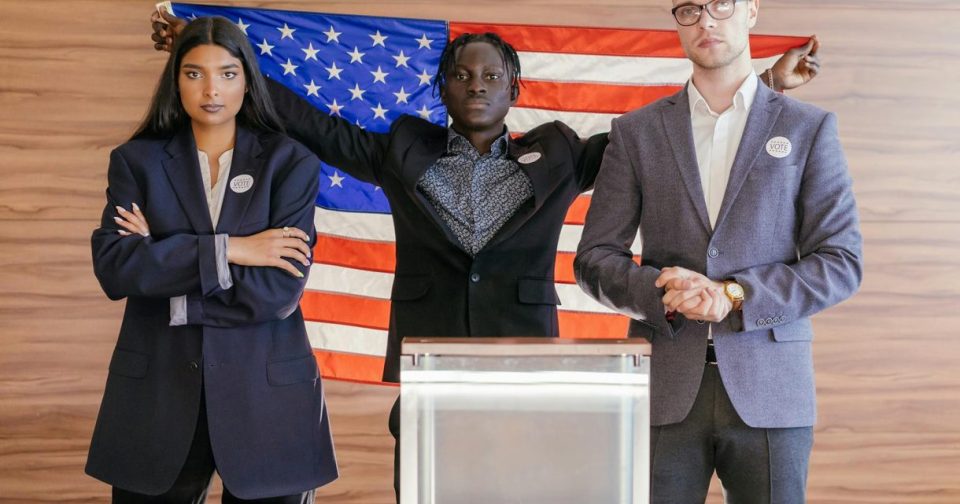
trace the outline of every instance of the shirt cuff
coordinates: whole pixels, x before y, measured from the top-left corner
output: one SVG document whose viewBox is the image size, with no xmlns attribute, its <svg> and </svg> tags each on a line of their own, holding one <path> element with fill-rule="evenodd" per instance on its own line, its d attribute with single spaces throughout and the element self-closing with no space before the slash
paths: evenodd
<svg viewBox="0 0 960 504">
<path fill-rule="evenodd" d="M 187 325 L 188 318 L 187 317 L 187 296 L 183 295 L 171 298 L 170 299 L 170 319 L 169 326 L 178 326 Z"/>
<path fill-rule="evenodd" d="M 218 282 L 221 289 L 225 290 L 230 289 L 233 285 L 232 277 L 227 259 L 227 251 L 229 234 L 215 234 L 215 241 L 216 267 L 217 268 Z"/>
</svg>

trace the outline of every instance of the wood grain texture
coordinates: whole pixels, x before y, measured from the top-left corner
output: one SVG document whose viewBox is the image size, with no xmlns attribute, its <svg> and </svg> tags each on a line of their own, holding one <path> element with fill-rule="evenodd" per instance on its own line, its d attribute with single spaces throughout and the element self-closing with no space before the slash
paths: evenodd
<svg viewBox="0 0 960 504">
<path fill-rule="evenodd" d="M 960 100 L 953 89 L 960 78 L 960 3 L 950 0 L 764 0 L 757 33 L 818 34 L 823 42 L 824 73 L 811 85 L 790 94 L 837 113 L 863 221 L 866 266 L 863 287 L 856 297 L 814 318 L 819 415 L 810 476 L 810 503 L 960 503 L 960 337 L 960 162 Z M 0 0 L 0 502 L 106 502 L 109 488 L 83 475 L 83 466 L 124 304 L 103 297 L 91 270 L 89 234 L 100 218 L 108 153 L 128 136 L 143 113 L 165 57 L 149 49 L 147 20 L 153 1 L 97 0 Z M 489 0 L 482 5 L 466 0 L 385 0 L 365 2 L 300 0 L 277 2 L 219 2 L 286 9 L 479 21 L 671 28 L 667 0 Z M 342 478 L 319 491 L 319 502 L 369 504 L 392 503 L 392 440 L 386 430 L 386 416 L 397 389 L 328 382 L 326 386 Z M 715 487 L 710 502 L 722 502 Z"/>
<path fill-rule="evenodd" d="M 817 2 L 814 10 L 808 2 L 771 2 L 763 8 L 757 33 L 805 34 L 816 31 L 823 35 L 824 73 L 814 84 L 792 94 L 838 113 L 863 217 L 869 221 L 956 221 L 960 211 L 960 178 L 950 173 L 960 155 L 960 136 L 945 134 L 957 125 L 953 114 L 960 102 L 946 83 L 960 81 L 960 67 L 947 63 L 960 57 L 960 23 L 935 1 L 928 10 L 887 8 L 853 9 L 850 2 Z M 142 16 L 150 8 L 138 2 L 78 2 L 69 4 L 96 13 L 101 24 L 71 22 L 67 9 L 57 10 L 58 1 L 39 1 L 5 9 L 3 43 L 0 47 L 3 83 L 0 95 L 0 153 L 8 179 L 0 191 L 0 218 L 76 218 L 78 213 L 99 209 L 107 152 L 126 137 L 143 113 L 164 57 L 149 50 Z M 487 10 L 469 9 L 469 2 L 416 3 L 268 2 L 270 7 L 475 20 L 658 27 L 669 28 L 669 16 L 657 0 L 642 2 L 605 2 L 587 6 L 577 3 L 519 2 L 518 19 L 505 14 L 506 2 L 491 2 L 501 7 Z M 892 40 L 891 31 L 900 32 L 894 51 L 878 48 L 878 41 Z M 56 206 L 41 196 L 56 188 L 58 197 Z"/>
</svg>

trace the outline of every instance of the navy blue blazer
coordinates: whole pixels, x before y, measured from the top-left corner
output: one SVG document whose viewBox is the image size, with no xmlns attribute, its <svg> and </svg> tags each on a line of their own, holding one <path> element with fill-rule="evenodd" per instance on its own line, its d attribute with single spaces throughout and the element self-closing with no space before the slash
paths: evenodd
<svg viewBox="0 0 960 504">
<path fill-rule="evenodd" d="M 234 495 L 247 499 L 298 493 L 328 483 L 338 475 L 321 382 L 298 303 L 306 283 L 277 268 L 230 265 L 234 286 L 221 290 L 215 263 L 214 234 L 243 236 L 282 226 L 300 227 L 315 241 L 313 221 L 320 162 L 301 145 L 279 134 L 259 134 L 239 127 L 230 176 L 250 175 L 254 186 L 242 193 L 227 189 L 216 231 L 209 217 L 193 134 L 189 127 L 171 139 L 134 139 L 111 152 L 106 205 L 100 227 L 92 235 L 94 271 L 106 295 L 113 300 L 128 299 L 89 453 L 85 472 L 115 486 L 145 494 L 160 494 L 172 486 L 186 458 L 196 427 L 203 388 L 212 447 L 220 476 Z M 120 236 L 113 218 L 117 204 L 129 208 L 134 201 L 141 207 L 151 228 L 151 237 Z M 169 298 L 188 295 L 188 324 L 171 328 Z M 293 262 L 306 276 L 309 268 Z"/>
</svg>

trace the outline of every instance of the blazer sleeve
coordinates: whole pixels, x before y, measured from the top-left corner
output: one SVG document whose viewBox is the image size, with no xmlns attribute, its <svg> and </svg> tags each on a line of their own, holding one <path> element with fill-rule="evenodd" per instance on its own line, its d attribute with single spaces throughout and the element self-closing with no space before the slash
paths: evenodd
<svg viewBox="0 0 960 504">
<path fill-rule="evenodd" d="M 119 226 L 114 220 L 117 205 L 129 209 L 131 202 L 144 203 L 143 192 L 128 162 L 118 148 L 111 152 L 108 173 L 107 203 L 102 214 L 100 227 L 94 231 L 91 238 L 94 272 L 103 290 L 110 299 L 117 300 L 130 296 L 169 298 L 201 290 L 201 267 L 216 269 L 214 236 L 200 236 L 189 233 L 179 233 L 160 239 L 135 235 L 125 237 L 118 234 Z"/>
<path fill-rule="evenodd" d="M 851 296 L 858 289 L 862 279 L 862 237 L 860 233 L 857 209 L 843 151 L 839 141 L 836 116 L 832 113 L 826 113 L 814 138 L 802 177 L 798 205 L 800 219 L 797 246 L 797 261 L 789 264 L 777 263 L 751 267 L 729 275 L 745 288 L 746 298 L 742 308 L 744 331 L 773 327 L 808 317 Z M 766 324 L 765 319 L 773 317 L 777 322 Z"/>
<path fill-rule="evenodd" d="M 334 117 L 324 113 L 283 85 L 267 77 L 267 85 L 271 98 L 289 136 L 297 140 L 308 148 L 322 161 L 343 170 L 352 176 L 363 181 L 380 185 L 379 169 L 383 164 L 389 141 L 390 135 L 371 133 L 341 118 Z"/>
<path fill-rule="evenodd" d="M 605 150 L 608 144 L 609 133 L 600 133 L 582 140 L 568 125 L 556 120 L 554 123 L 568 142 L 573 160 L 577 183 L 581 192 L 589 190 L 594 186 L 603 158 Z"/>
<path fill-rule="evenodd" d="M 615 120 L 609 136 L 609 144 L 603 157 L 602 172 L 597 178 L 596 185 L 575 259 L 574 270 L 577 283 L 589 295 L 604 305 L 654 328 L 657 333 L 672 335 L 672 328 L 666 319 L 662 300 L 663 290 L 654 286 L 661 270 L 647 265 L 639 265 L 634 261 L 631 249 L 641 219 L 642 197 L 640 182 L 632 162 L 634 143 L 627 144 L 618 121 Z"/>
<path fill-rule="evenodd" d="M 229 265 L 234 286 L 225 290 L 215 290 L 206 296 L 201 292 L 190 293 L 187 298 L 187 323 L 221 327 L 231 327 L 284 319 L 296 310 L 307 281 L 309 268 L 296 261 L 288 259 L 291 264 L 304 274 L 304 278 L 297 278 L 276 267 Z M 319 187 L 318 163 L 316 157 L 310 153 L 277 172 L 276 179 L 272 181 L 270 219 L 267 228 L 296 227 L 309 233 L 311 250 L 317 241 L 314 225 L 315 202 Z"/>
</svg>

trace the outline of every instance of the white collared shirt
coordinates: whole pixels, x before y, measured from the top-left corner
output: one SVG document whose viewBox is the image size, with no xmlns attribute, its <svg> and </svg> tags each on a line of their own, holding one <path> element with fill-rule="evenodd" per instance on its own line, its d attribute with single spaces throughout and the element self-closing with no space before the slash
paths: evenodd
<svg viewBox="0 0 960 504">
<path fill-rule="evenodd" d="M 208 155 L 201 150 L 197 151 L 199 164 L 207 205 L 213 228 L 216 229 L 220 215 L 231 168 L 234 150 L 230 149 L 222 154 L 219 158 L 219 171 L 216 185 L 211 186 L 212 176 Z M 227 234 L 216 234 L 215 239 L 215 248 L 218 279 L 221 288 L 225 290 L 230 288 L 233 284 L 227 260 Z M 187 325 L 187 295 L 170 298 L 170 326 Z"/>
<path fill-rule="evenodd" d="M 694 144 L 701 180 L 701 185 L 705 199 L 711 227 L 715 226 L 723 200 L 732 167 L 743 133 L 749 112 L 755 98 L 759 83 L 757 75 L 751 73 L 737 90 L 731 107 L 719 113 L 712 110 L 691 80 L 688 84 L 688 93 Z"/>
<path fill-rule="evenodd" d="M 732 105 L 726 110 L 718 114 L 712 110 L 691 80 L 688 85 L 688 93 L 694 144 L 701 181 L 711 227 L 714 228 L 720 211 L 733 163 L 739 147 L 750 109 L 756 96 L 759 83 L 758 76 L 751 73 L 744 81 L 735 93 Z M 708 339 L 712 340 L 712 323 L 708 328 Z"/>
<path fill-rule="evenodd" d="M 198 150 L 198 159 L 209 212 L 212 224 L 215 230 L 218 223 L 226 188 L 227 182 L 230 172 L 234 150 L 231 149 L 226 151 L 218 158 L 219 164 L 219 173 L 216 185 L 211 187 L 212 174 L 208 156 L 205 152 Z"/>
</svg>

